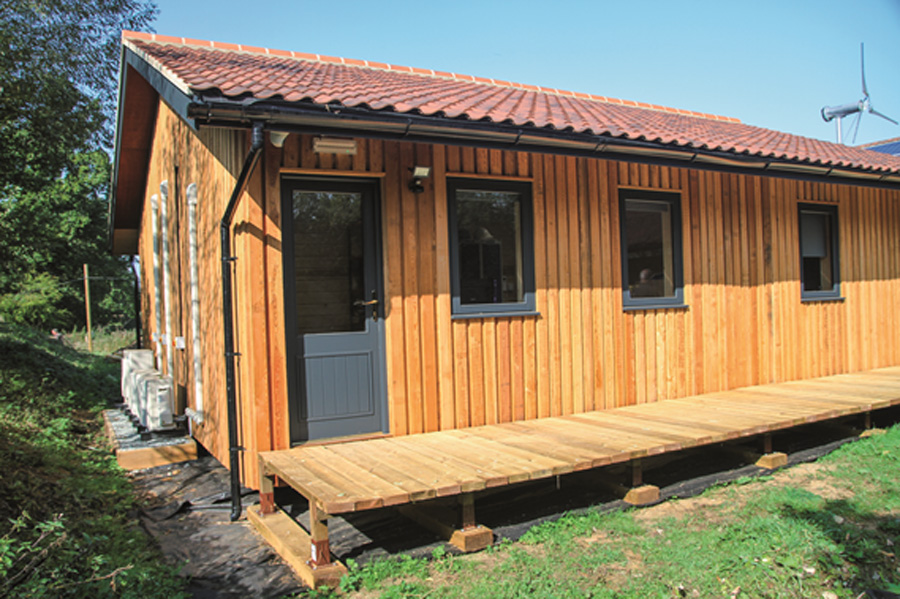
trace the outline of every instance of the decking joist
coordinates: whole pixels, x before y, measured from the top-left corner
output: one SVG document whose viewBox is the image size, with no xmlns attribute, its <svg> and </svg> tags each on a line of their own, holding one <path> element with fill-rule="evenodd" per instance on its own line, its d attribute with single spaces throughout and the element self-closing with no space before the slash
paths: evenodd
<svg viewBox="0 0 900 599">
<path fill-rule="evenodd" d="M 398 437 L 361 440 L 327 445 L 300 446 L 287 450 L 260 453 L 261 465 L 267 474 L 274 475 L 332 515 L 408 503 L 517 483 L 740 438 L 875 410 L 900 404 L 900 366 L 870 371 L 752 387 L 602 411 Z"/>
</svg>

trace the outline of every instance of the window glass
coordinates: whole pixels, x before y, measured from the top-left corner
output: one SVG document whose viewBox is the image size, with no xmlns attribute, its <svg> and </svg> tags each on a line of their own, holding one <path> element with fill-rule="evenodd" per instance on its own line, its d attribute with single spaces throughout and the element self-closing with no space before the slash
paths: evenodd
<svg viewBox="0 0 900 599">
<path fill-rule="evenodd" d="M 450 216 L 450 232 L 454 313 L 500 312 L 514 310 L 533 310 L 533 261 L 531 245 L 530 185 L 515 182 L 451 180 L 449 184 Z"/>
<path fill-rule="evenodd" d="M 459 190 L 456 197 L 458 230 L 460 301 L 464 304 L 519 302 L 523 300 L 522 272 L 523 268 L 521 218 L 521 197 L 519 193 L 495 191 Z"/>
<path fill-rule="evenodd" d="M 623 304 L 626 309 L 678 307 L 683 306 L 682 260 L 680 222 L 680 194 L 671 192 L 623 189 L 619 192 L 623 289 Z"/>
<path fill-rule="evenodd" d="M 363 224 L 362 193 L 294 190 L 292 198 L 295 262 L 297 334 L 355 331 L 364 330 L 366 314 L 352 300 L 364 297 Z"/>
<path fill-rule="evenodd" d="M 664 201 L 640 200 L 629 199 L 625 201 L 626 206 L 625 223 L 626 249 L 628 264 L 628 287 L 632 298 L 649 297 L 675 297 L 675 287 L 674 251 L 671 203 Z"/>
<path fill-rule="evenodd" d="M 808 205 L 800 205 L 800 241 L 802 293 L 806 298 L 839 294 L 836 248 L 836 208 L 832 206 L 813 207 Z"/>
</svg>

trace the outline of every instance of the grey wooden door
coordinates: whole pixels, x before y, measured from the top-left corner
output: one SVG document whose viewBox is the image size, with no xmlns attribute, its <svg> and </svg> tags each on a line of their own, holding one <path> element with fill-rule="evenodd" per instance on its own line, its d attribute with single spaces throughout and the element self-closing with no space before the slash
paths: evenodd
<svg viewBox="0 0 900 599">
<path fill-rule="evenodd" d="M 338 180 L 285 178 L 282 183 L 284 238 L 284 258 L 291 428 L 292 442 L 387 431 L 383 313 L 382 305 L 378 186 L 375 182 Z"/>
</svg>

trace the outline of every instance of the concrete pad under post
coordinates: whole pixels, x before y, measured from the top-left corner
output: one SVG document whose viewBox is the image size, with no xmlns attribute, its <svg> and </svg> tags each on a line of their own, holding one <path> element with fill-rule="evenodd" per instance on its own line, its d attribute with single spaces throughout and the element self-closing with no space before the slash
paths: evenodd
<svg viewBox="0 0 900 599">
<path fill-rule="evenodd" d="M 460 550 L 467 553 L 479 551 L 488 547 L 493 544 L 493 532 L 491 529 L 481 525 L 477 525 L 471 528 L 455 530 L 448 541 L 451 545 L 456 547 Z"/>
<path fill-rule="evenodd" d="M 756 460 L 755 465 L 761 468 L 769 469 L 770 470 L 786 466 L 788 462 L 788 455 L 782 452 L 772 452 L 761 456 Z"/>
<path fill-rule="evenodd" d="M 396 507 L 399 513 L 434 533 L 462 551 L 467 553 L 481 550 L 493 544 L 493 530 L 482 525 L 476 524 L 474 506 L 474 493 L 466 493 L 457 497 L 459 512 L 434 504 L 409 504 Z"/>
<path fill-rule="evenodd" d="M 660 491 L 658 487 L 653 485 L 643 485 L 629 489 L 623 498 L 625 502 L 636 506 L 647 505 L 659 501 L 660 497 Z"/>
<path fill-rule="evenodd" d="M 884 429 L 874 428 L 870 428 L 860 433 L 860 438 L 867 438 L 883 434 L 886 432 Z"/>
<path fill-rule="evenodd" d="M 639 465 L 636 467 L 632 466 L 631 475 L 632 482 L 637 482 L 638 484 L 632 487 L 627 487 L 616 481 L 610 479 L 605 476 L 598 474 L 597 480 L 599 484 L 617 496 L 630 505 L 639 506 L 651 504 L 659 501 L 660 497 L 659 487 L 653 485 L 643 484 L 642 475 L 642 469 Z"/>
</svg>

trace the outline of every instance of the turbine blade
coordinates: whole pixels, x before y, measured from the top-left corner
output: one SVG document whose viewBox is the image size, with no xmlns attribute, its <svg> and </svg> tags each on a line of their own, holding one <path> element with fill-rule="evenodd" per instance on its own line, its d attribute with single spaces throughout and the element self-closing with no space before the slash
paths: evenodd
<svg viewBox="0 0 900 599">
<path fill-rule="evenodd" d="M 870 108 L 869 112 L 884 119 L 889 121 L 895 125 L 900 124 L 895 120 L 875 110 Z"/>
<path fill-rule="evenodd" d="M 864 45 L 865 44 L 861 43 L 860 53 L 861 57 L 861 72 L 862 90 L 865 98 L 868 98 L 869 94 L 868 94 L 865 75 L 864 64 Z"/>
<path fill-rule="evenodd" d="M 862 112 L 858 112 L 856 117 L 854 125 L 854 129 L 851 144 L 855 144 L 858 131 L 862 116 Z"/>
</svg>

